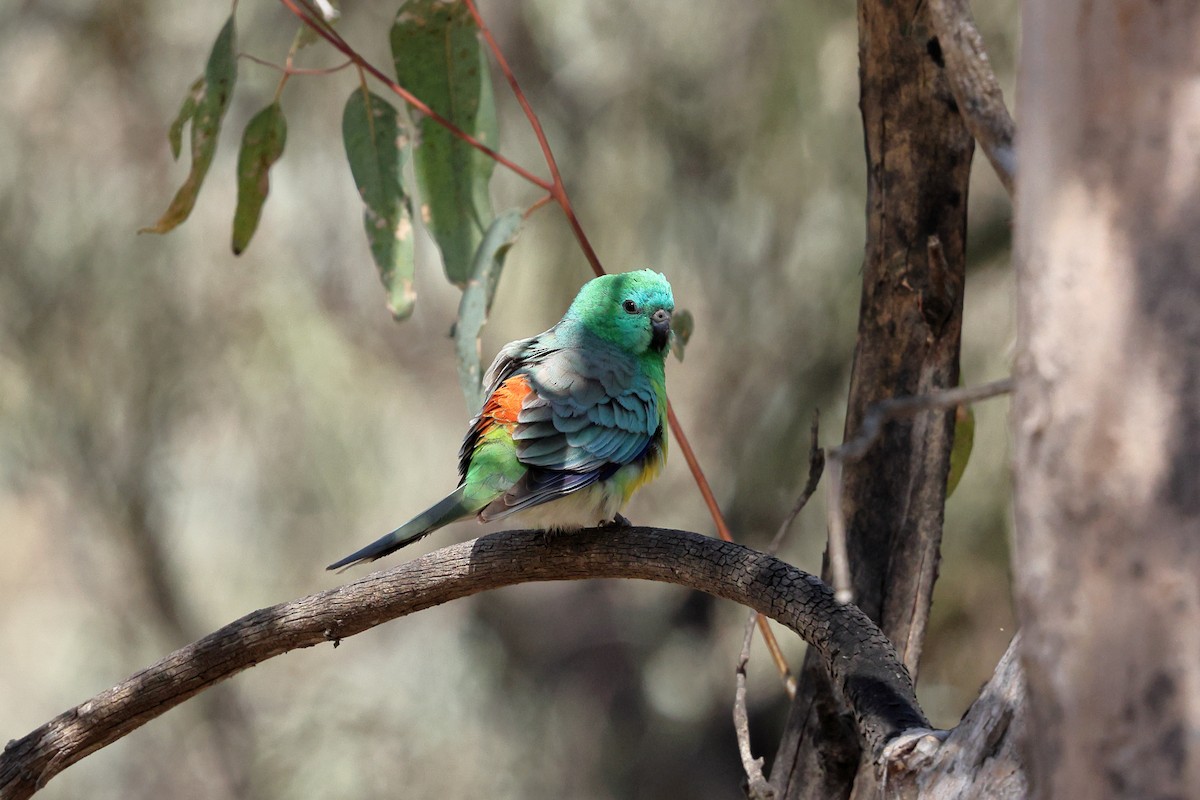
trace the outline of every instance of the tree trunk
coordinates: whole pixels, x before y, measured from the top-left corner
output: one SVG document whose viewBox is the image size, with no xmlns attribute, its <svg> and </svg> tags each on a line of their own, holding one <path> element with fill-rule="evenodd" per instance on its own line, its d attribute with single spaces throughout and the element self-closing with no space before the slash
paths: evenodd
<svg viewBox="0 0 1200 800">
<path fill-rule="evenodd" d="M 962 122 L 943 72 L 940 47 L 927 28 L 920 0 L 859 0 L 858 9 L 862 114 L 868 164 L 867 233 L 859 329 L 852 373 L 845 437 L 853 437 L 870 405 L 889 397 L 922 394 L 956 385 L 958 379 L 968 184 L 973 143 Z M 843 509 L 846 517 L 850 566 L 856 603 L 885 630 L 915 677 L 938 562 L 946 482 L 953 431 L 953 412 L 930 412 L 888 423 L 883 437 L 860 462 L 846 465 Z M 821 663 L 810 655 L 802 669 L 801 684 L 772 771 L 771 782 L 788 798 L 831 798 L 848 796 L 860 760 L 852 729 L 831 693 Z M 945 259 L 930 258 L 930 237 L 938 237 Z"/>
<path fill-rule="evenodd" d="M 1024 3 L 1017 216 L 1018 304 L 1017 392 L 1014 404 L 1017 598 L 1031 714 L 1026 752 L 1035 798 L 1194 798 L 1200 790 L 1200 3 L 1184 0 L 1096 3 L 1085 0 L 1039 0 Z"/>
</svg>

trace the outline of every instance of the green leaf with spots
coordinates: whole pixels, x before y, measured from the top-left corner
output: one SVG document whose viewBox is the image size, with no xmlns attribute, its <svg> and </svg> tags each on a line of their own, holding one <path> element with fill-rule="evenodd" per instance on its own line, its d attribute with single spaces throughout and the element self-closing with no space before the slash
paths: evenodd
<svg viewBox="0 0 1200 800">
<path fill-rule="evenodd" d="M 681 309 L 674 312 L 671 319 L 671 351 L 681 363 L 683 361 L 685 348 L 693 333 L 695 325 L 694 318 L 691 312 L 685 309 Z"/>
<path fill-rule="evenodd" d="M 954 439 L 951 453 L 946 495 L 948 497 L 953 494 L 967 466 L 973 447 L 975 428 L 975 416 L 973 411 L 969 406 L 961 405 L 956 408 L 955 419 Z"/>
<path fill-rule="evenodd" d="M 415 300 L 413 285 L 414 257 L 411 201 L 403 186 L 402 167 L 407 155 L 410 137 L 400 122 L 396 109 L 382 97 L 358 88 L 349 97 L 344 108 L 342 126 L 344 143 L 350 168 L 364 205 L 364 226 L 372 255 L 387 293 L 387 308 L 398 321 L 407 318 L 412 312 Z"/>
<path fill-rule="evenodd" d="M 194 109 L 189 109 L 189 101 L 185 103 L 169 134 L 172 150 L 177 153 L 175 125 L 179 127 L 180 145 L 183 123 L 191 120 L 191 168 L 188 176 L 165 212 L 153 226 L 141 229 L 139 233 L 166 233 L 181 223 L 190 215 L 204 179 L 211 164 L 217 145 L 221 123 L 228 106 L 236 78 L 236 38 L 234 17 L 231 16 L 217 37 L 207 63 L 200 96 L 195 99 Z"/>
<path fill-rule="evenodd" d="M 265 108 L 252 118 L 245 129 L 239 154 L 237 174 L 238 189 L 237 202 L 233 223 L 232 248 L 235 255 L 240 255 L 248 245 L 257 227 L 263 206 L 269 191 L 269 169 L 282 155 L 286 140 L 286 121 L 279 103 L 275 102 Z"/>
<path fill-rule="evenodd" d="M 182 147 L 182 134 L 184 126 L 194 118 L 200 101 L 204 96 L 205 76 L 200 76 L 192 85 L 176 118 L 168 131 L 168 137 L 173 159 L 178 160 Z"/>
<path fill-rule="evenodd" d="M 473 19 L 465 3 L 440 0 L 410 0 L 401 7 L 390 33 L 391 47 L 399 83 L 451 123 L 489 147 L 495 148 L 498 138 L 494 98 L 484 50 Z M 474 255 L 493 217 L 487 187 L 496 162 L 456 137 L 428 116 L 419 121 L 420 141 L 414 153 L 414 167 L 422 200 L 421 213 L 441 252 L 447 277 L 460 288 L 470 279 Z"/>
<path fill-rule="evenodd" d="M 496 218 L 485 233 L 475 255 L 471 276 L 464 287 L 454 331 L 460 383 L 470 411 L 473 415 L 483 406 L 483 400 L 480 335 L 487 318 L 508 250 L 516 240 L 522 220 L 521 211 L 511 210 Z"/>
</svg>

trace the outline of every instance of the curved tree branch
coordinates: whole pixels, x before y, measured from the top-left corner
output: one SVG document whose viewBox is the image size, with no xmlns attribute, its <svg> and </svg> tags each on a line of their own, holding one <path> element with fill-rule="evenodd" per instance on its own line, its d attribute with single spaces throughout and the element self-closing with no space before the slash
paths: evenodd
<svg viewBox="0 0 1200 800">
<path fill-rule="evenodd" d="M 524 582 L 597 578 L 638 578 L 678 584 L 741 603 L 793 629 L 820 653 L 857 719 L 862 748 L 876 753 L 900 731 L 929 726 L 916 701 L 911 681 L 890 642 L 856 606 L 835 603 L 831 590 L 817 578 L 762 552 L 688 532 L 650 528 L 603 528 L 550 537 L 539 531 L 507 531 L 458 544 L 323 592 L 256 611 L 179 650 L 9 744 L 0 757 L 0 799 L 28 798 L 60 771 L 207 688 L 263 661 L 289 651 L 349 637 L 392 619 L 483 591 Z"/>
</svg>

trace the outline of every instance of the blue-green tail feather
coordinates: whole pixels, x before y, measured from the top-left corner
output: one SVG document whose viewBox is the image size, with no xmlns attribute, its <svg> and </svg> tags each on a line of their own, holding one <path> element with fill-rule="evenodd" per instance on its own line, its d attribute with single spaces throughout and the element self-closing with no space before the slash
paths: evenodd
<svg viewBox="0 0 1200 800">
<path fill-rule="evenodd" d="M 355 552 L 328 566 L 327 570 L 339 570 L 358 563 L 376 560 L 417 541 L 449 523 L 475 514 L 480 510 L 467 501 L 465 486 L 460 486 L 456 491 L 397 529 Z"/>
</svg>

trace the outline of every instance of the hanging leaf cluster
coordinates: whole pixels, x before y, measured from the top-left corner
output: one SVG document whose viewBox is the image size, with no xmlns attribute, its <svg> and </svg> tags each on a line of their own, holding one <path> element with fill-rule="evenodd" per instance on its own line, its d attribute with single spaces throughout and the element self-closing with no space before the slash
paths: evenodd
<svg viewBox="0 0 1200 800">
<path fill-rule="evenodd" d="M 432 117 L 410 108 L 407 115 L 363 82 L 349 93 L 342 112 L 342 136 L 351 176 L 363 202 L 363 224 L 371 256 L 384 287 L 386 307 L 398 321 L 407 318 L 414 309 L 415 211 L 439 248 L 447 279 L 464 291 L 454 331 L 463 394 L 474 408 L 480 400 L 480 332 L 485 324 L 508 249 L 518 236 L 522 215 L 515 210 L 495 215 L 488 194 L 495 160 Z M 462 0 L 407 0 L 400 8 L 388 35 L 398 83 L 461 132 L 494 150 L 499 144 L 495 103 L 486 54 L 473 17 Z M 191 87 L 167 135 L 173 156 L 180 157 L 184 127 L 191 125 L 191 170 L 160 220 L 141 232 L 167 233 L 188 218 L 212 162 L 237 75 L 237 39 L 232 15 L 217 35 L 203 75 Z M 274 100 L 251 119 L 243 132 L 237 164 L 237 196 L 232 229 L 233 253 L 245 252 L 257 228 L 270 188 L 269 172 L 283 155 L 288 127 L 278 93 Z M 292 43 L 289 60 L 298 50 L 318 40 L 305 25 Z M 411 178 L 405 172 L 411 159 Z"/>
</svg>

